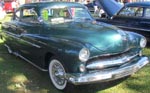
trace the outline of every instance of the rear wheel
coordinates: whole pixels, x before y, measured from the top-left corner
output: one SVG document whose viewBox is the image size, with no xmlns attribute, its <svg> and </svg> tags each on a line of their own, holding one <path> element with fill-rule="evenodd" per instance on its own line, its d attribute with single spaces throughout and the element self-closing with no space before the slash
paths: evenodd
<svg viewBox="0 0 150 93">
<path fill-rule="evenodd" d="M 52 83 L 56 88 L 60 90 L 64 90 L 65 89 L 67 85 L 67 81 L 64 77 L 64 76 L 66 73 L 65 69 L 62 63 L 56 58 L 52 58 L 50 61 L 49 66 L 49 72 L 50 78 L 52 82 Z"/>
</svg>

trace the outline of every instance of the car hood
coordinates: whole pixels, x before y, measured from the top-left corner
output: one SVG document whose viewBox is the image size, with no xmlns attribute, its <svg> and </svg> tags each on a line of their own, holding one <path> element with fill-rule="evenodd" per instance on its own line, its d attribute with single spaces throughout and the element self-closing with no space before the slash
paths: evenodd
<svg viewBox="0 0 150 93">
<path fill-rule="evenodd" d="M 129 47 L 128 45 L 128 41 L 126 33 L 119 29 L 111 25 L 109 25 L 104 23 L 100 23 L 78 22 L 71 22 L 73 23 L 68 23 L 68 25 L 63 26 L 63 24 L 59 25 L 62 27 L 56 26 L 58 27 L 52 26 L 55 28 L 55 32 L 53 34 L 56 32 L 55 37 L 68 40 L 68 41 L 72 41 L 79 42 L 83 44 L 87 44 L 98 49 L 98 50 L 102 51 L 106 53 L 118 53 L 126 51 Z"/>
<path fill-rule="evenodd" d="M 118 13 L 123 6 L 124 5 L 122 5 L 114 0 L 98 0 L 99 2 L 99 4 L 103 9 L 108 16 L 108 17 L 112 17 Z"/>
</svg>

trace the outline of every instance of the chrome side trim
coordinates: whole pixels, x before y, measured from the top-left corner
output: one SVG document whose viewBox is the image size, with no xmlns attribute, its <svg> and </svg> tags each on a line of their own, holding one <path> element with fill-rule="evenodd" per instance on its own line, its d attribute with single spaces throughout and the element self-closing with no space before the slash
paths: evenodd
<svg viewBox="0 0 150 93">
<path fill-rule="evenodd" d="M 6 31 L 7 34 L 12 37 L 16 39 L 18 39 L 22 40 L 22 41 L 27 43 L 32 46 L 37 48 L 41 48 L 42 47 L 38 45 L 27 41 L 23 39 L 20 38 L 25 35 L 22 35 L 24 34 L 18 35 L 14 34 L 10 32 Z"/>
<path fill-rule="evenodd" d="M 7 49 L 10 54 L 12 53 L 12 51 L 8 45 L 6 44 L 3 45 L 7 48 Z"/>
<path fill-rule="evenodd" d="M 22 38 L 21 40 L 29 44 L 34 47 L 39 48 L 40 48 L 42 47 L 38 45 L 24 40 Z"/>
<path fill-rule="evenodd" d="M 110 81 L 125 77 L 126 76 L 127 76 L 131 75 L 139 70 L 147 64 L 149 63 L 148 57 L 141 57 L 137 62 L 133 63 L 132 62 L 128 65 L 118 68 L 109 70 L 103 70 L 105 71 L 100 70 L 94 71 L 96 72 L 88 73 L 76 74 L 72 74 L 70 73 L 66 74 L 66 79 L 70 82 L 75 85 L 88 84 L 94 83 L 97 82 L 103 82 Z"/>
<path fill-rule="evenodd" d="M 19 39 L 19 37 L 17 35 L 7 31 L 4 32 L 8 33 L 6 34 L 14 38 Z"/>
<path fill-rule="evenodd" d="M 14 55 L 19 57 L 26 61 L 35 67 L 42 71 L 49 71 L 38 66 L 29 60 L 22 56 L 18 53 L 17 52 L 13 52 L 7 44 L 3 45 L 7 48 L 9 53 L 14 54 Z"/>
<path fill-rule="evenodd" d="M 34 66 L 42 71 L 49 71 L 38 66 L 29 60 L 19 54 L 18 55 L 18 56 L 26 61 Z"/>
</svg>

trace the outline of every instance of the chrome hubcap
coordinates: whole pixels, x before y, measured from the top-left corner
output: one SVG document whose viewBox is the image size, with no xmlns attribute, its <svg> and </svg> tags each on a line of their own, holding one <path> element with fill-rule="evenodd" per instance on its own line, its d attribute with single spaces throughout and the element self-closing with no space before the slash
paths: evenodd
<svg viewBox="0 0 150 93">
<path fill-rule="evenodd" d="M 64 74 L 65 72 L 63 68 L 59 63 L 55 62 L 52 67 L 51 69 L 52 71 L 52 76 L 54 80 L 57 84 L 61 86 L 64 85 L 66 80 L 65 81 Z"/>
</svg>

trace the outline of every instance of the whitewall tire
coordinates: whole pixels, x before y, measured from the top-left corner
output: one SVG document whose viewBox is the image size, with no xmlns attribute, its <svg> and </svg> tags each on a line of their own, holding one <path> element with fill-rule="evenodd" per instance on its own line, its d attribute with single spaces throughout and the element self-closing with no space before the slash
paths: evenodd
<svg viewBox="0 0 150 93">
<path fill-rule="evenodd" d="M 65 89 L 67 85 L 67 81 L 64 77 L 64 76 L 66 73 L 64 67 L 61 63 L 60 61 L 55 58 L 54 58 L 50 60 L 49 66 L 48 70 L 49 68 L 49 73 L 52 84 L 59 90 L 64 90 Z"/>
</svg>

